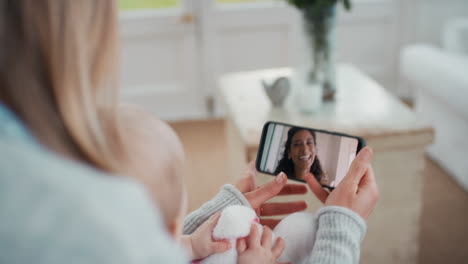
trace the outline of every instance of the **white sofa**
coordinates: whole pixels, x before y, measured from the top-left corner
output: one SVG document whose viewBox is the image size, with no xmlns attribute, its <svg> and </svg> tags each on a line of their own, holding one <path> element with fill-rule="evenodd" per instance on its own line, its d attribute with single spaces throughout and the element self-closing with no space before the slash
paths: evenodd
<svg viewBox="0 0 468 264">
<path fill-rule="evenodd" d="M 404 81 L 413 91 L 415 100 L 415 109 L 419 116 L 431 122 L 435 129 L 435 142 L 428 150 L 429 155 L 448 171 L 463 188 L 468 191 L 468 18 L 458 18 L 449 21 L 444 28 L 442 39 L 442 49 L 426 44 L 411 45 L 403 49 L 401 56 L 401 75 Z"/>
</svg>

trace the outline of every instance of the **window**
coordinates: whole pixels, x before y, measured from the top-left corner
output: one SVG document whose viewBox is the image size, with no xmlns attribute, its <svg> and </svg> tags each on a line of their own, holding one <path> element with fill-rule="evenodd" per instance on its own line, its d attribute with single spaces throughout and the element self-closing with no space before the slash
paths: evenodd
<svg viewBox="0 0 468 264">
<path fill-rule="evenodd" d="M 272 1 L 274 0 L 216 0 L 217 3 L 233 3 L 250 2 L 259 2 Z"/>
<path fill-rule="evenodd" d="M 119 7 L 121 10 L 125 10 L 148 9 L 170 8 L 178 7 L 179 5 L 180 0 L 119 0 Z"/>
</svg>

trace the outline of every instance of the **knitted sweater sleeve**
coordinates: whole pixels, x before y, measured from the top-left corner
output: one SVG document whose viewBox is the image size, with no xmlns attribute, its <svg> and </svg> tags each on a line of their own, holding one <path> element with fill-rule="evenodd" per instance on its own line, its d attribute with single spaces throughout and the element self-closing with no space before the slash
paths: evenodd
<svg viewBox="0 0 468 264">
<path fill-rule="evenodd" d="M 317 230 L 315 243 L 311 253 L 302 264 L 329 264 L 333 263 L 350 264 L 359 263 L 360 251 L 360 244 L 366 233 L 366 224 L 362 218 L 357 214 L 350 210 L 342 207 L 332 206 L 328 206 L 320 209 L 317 213 L 316 222 L 317 220 Z"/>
<path fill-rule="evenodd" d="M 204 222 L 212 215 L 230 205 L 239 205 L 250 206 L 249 202 L 246 199 L 243 194 L 232 185 L 226 183 L 221 189 L 219 193 L 211 200 L 202 205 L 200 208 L 190 213 L 184 220 L 183 234 L 187 235 L 192 233 Z"/>
</svg>

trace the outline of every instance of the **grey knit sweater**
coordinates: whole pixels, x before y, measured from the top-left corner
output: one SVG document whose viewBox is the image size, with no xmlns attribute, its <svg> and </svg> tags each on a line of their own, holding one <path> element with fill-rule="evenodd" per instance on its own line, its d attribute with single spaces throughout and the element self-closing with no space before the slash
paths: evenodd
<svg viewBox="0 0 468 264">
<path fill-rule="evenodd" d="M 328 206 L 320 209 L 316 215 L 317 226 L 316 241 L 312 251 L 306 259 L 305 263 L 339 263 L 344 264 L 359 263 L 360 249 L 360 244 L 366 232 L 366 225 L 363 219 L 351 210 L 342 207 Z M 187 216 L 184 223 L 184 234 L 190 234 L 213 214 L 230 205 L 241 205 L 250 206 L 248 202 L 242 194 L 233 186 L 228 184 L 223 186 L 221 190 L 215 197 Z"/>
</svg>

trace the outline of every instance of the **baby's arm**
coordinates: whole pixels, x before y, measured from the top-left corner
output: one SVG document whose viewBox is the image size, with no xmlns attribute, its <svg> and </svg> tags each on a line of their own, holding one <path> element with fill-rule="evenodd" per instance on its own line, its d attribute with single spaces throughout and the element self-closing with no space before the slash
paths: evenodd
<svg viewBox="0 0 468 264">
<path fill-rule="evenodd" d="M 221 213 L 217 213 L 211 217 L 190 235 L 183 235 L 181 239 L 181 243 L 187 251 L 192 261 L 205 258 L 213 254 L 225 252 L 231 248 L 231 244 L 227 241 L 213 241 L 212 234 L 213 230 L 217 223 Z"/>
<path fill-rule="evenodd" d="M 250 207 L 250 204 L 239 190 L 235 187 L 229 184 L 225 184 L 222 188 L 220 192 L 211 200 L 202 205 L 201 207 L 188 215 L 184 220 L 183 234 L 190 235 L 202 224 L 211 216 L 217 212 L 222 211 L 226 207 L 232 205 L 242 205 Z"/>
</svg>

